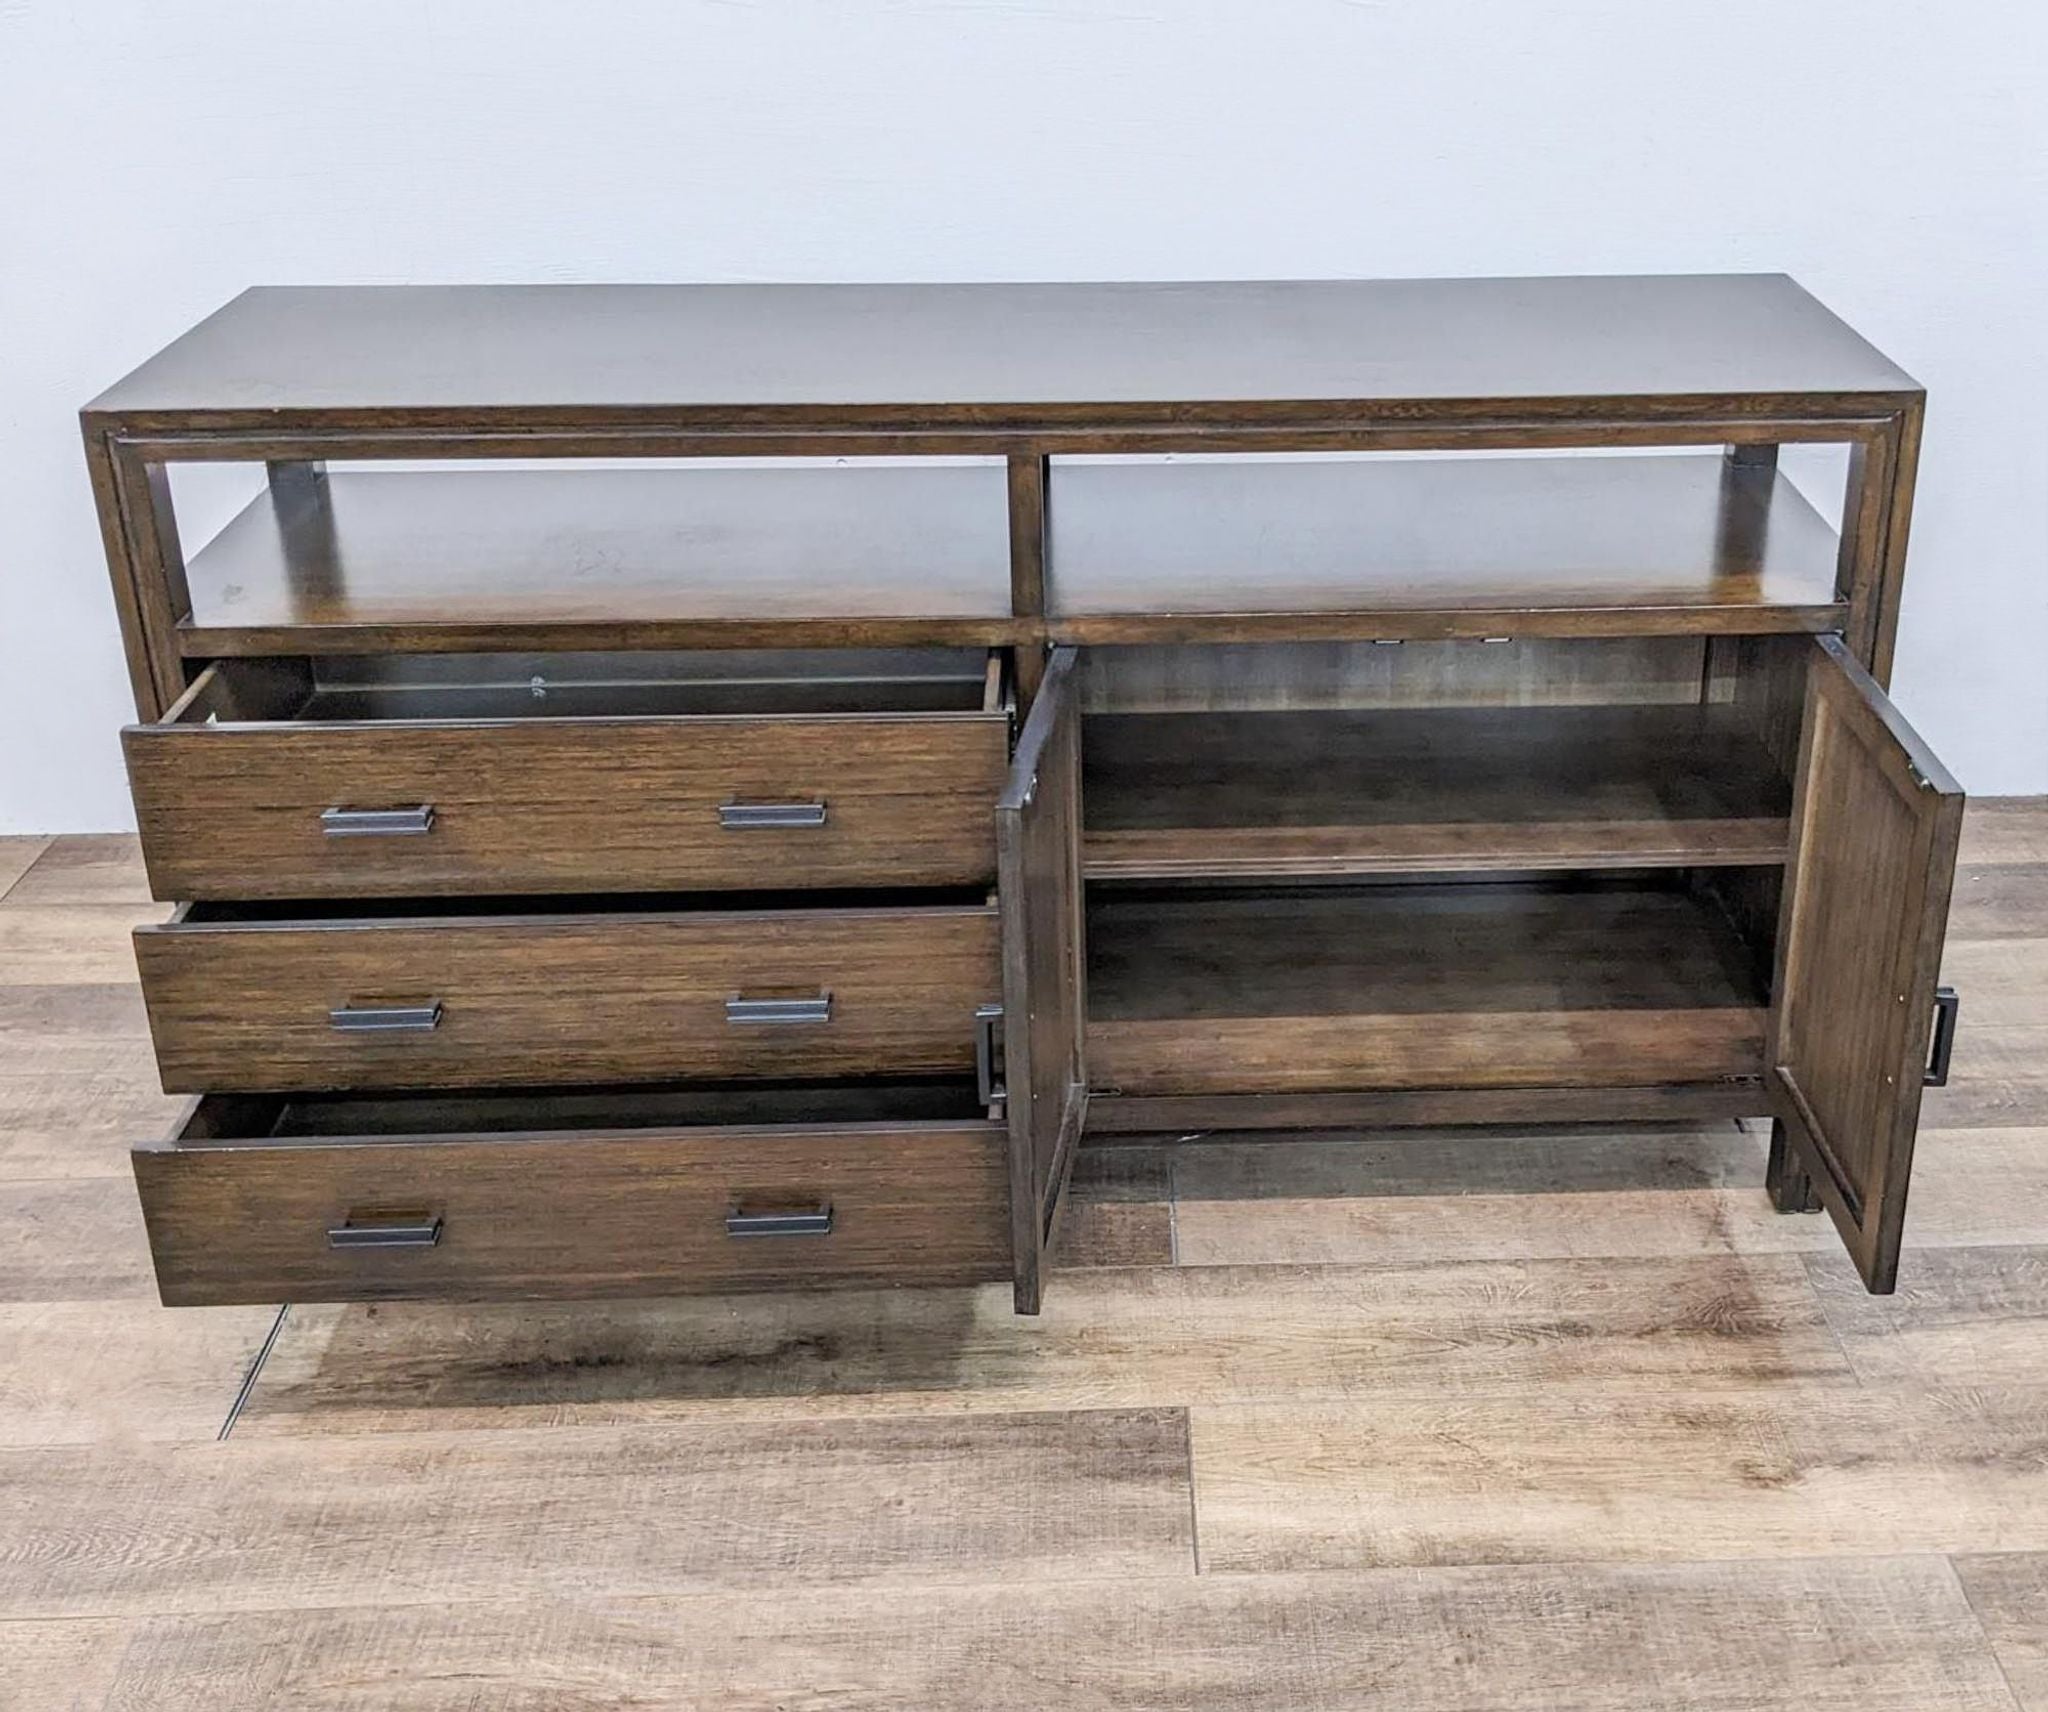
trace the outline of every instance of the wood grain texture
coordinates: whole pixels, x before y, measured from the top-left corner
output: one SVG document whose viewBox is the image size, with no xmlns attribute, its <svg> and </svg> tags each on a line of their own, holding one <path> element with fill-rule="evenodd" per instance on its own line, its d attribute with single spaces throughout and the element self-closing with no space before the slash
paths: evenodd
<svg viewBox="0 0 2048 1712">
<path fill-rule="evenodd" d="M 2048 1392 L 2037 1385 L 2003 1392 L 1844 1392 L 1817 1403 L 1776 1390 L 1711 1396 L 1679 1389 L 1658 1397 L 1442 1394 L 1424 1401 L 1195 1410 L 1192 1418 L 1204 1569 L 1222 1572 L 1514 1561 L 1635 1561 L 2039 1549 L 2048 1538 Z"/>
<path fill-rule="evenodd" d="M 1975 865 L 1958 868 L 1952 893 L 1949 927 L 1950 941 L 1973 942 L 1982 939 L 2048 939 L 2048 861 L 2005 865 Z"/>
<path fill-rule="evenodd" d="M 2015 1246 L 1913 1247 L 1894 1295 L 1871 1297 L 1841 1256 L 1823 1252 L 1808 1260 L 1813 1283 L 1830 1323 L 1862 1382 L 1878 1391 L 1941 1387 L 1996 1389 L 2033 1384 L 2041 1378 L 2048 1341 L 2048 1246 L 2036 1241 Z M 2035 1234 L 2041 1225 L 2036 1202 Z"/>
<path fill-rule="evenodd" d="M 638 720 L 368 721 L 132 727 L 123 736 L 153 892 L 165 898 L 436 895 L 460 892 L 563 892 L 985 884 L 995 873 L 991 808 L 1006 764 L 1007 736 L 1002 714 L 709 717 Z M 328 838 L 319 817 L 326 808 L 416 807 L 435 810 L 427 836 Z M 815 828 L 732 831 L 719 824 L 721 803 L 825 802 L 827 822 Z"/>
<path fill-rule="evenodd" d="M 1997 865 L 2048 862 L 2048 796 L 1996 799 L 1973 804 L 1959 844 L 1958 861 L 1966 865 Z"/>
<path fill-rule="evenodd" d="M 163 1086 L 172 1091 L 490 1086 L 494 1084 L 889 1075 L 973 1075 L 976 1008 L 1002 993 L 996 909 L 992 905 L 893 909 L 415 914 L 273 921 L 198 914 L 135 936 Z M 437 1004 L 439 1020 L 427 1030 L 347 1032 L 333 1026 L 333 1010 Z M 786 1025 L 732 1023 L 731 999 L 827 998 L 827 1021 Z"/>
<path fill-rule="evenodd" d="M 2021 1712 L 2044 1712 L 2048 1707 L 2048 1624 L 2043 1624 L 2042 1613 L 2048 1609 L 2048 1554 L 2013 1554 L 1959 1558 L 1954 1565 L 1973 1612 L 1989 1638 L 2006 1681 L 2015 1696 Z"/>
<path fill-rule="evenodd" d="M 1588 869 L 1782 862 L 1791 794 L 1787 780 L 1730 708 L 1523 708 L 1361 712 L 1094 716 L 1085 723 L 1085 861 L 1089 877 L 1327 875 L 1470 870 Z"/>
<path fill-rule="evenodd" d="M 125 1619 L 0 1623 L 0 1700 L 13 1712 L 106 1712 L 135 1626 Z"/>
<path fill-rule="evenodd" d="M 600 1582 L 617 1593 L 784 1587 L 834 1582 L 917 1583 L 990 1574 L 1023 1581 L 1056 1573 L 1094 1580 L 1185 1572 L 1192 1566 L 1184 1420 L 1173 1410 L 940 1420 L 909 1418 L 515 1432 L 476 1438 L 437 1436 L 234 1446 L 0 1450 L 0 1497 L 26 1550 L 0 1559 L 0 1614 L 12 1617 L 300 1610 L 343 1603 L 410 1604 L 495 1594 L 572 1595 Z"/>
<path fill-rule="evenodd" d="M 2048 1026 L 1965 1028 L 1959 1033 L 1951 1082 L 1946 1088 L 1927 1089 L 1922 1104 L 1922 1120 L 1930 1127 L 2037 1127 L 2048 1124 Z"/>
<path fill-rule="evenodd" d="M 191 613 L 180 640 L 188 654 L 589 646 L 630 630 L 638 646 L 686 647 L 762 638 L 789 640 L 814 627 L 824 641 L 1002 643 L 1012 630 L 1003 471 L 992 467 L 814 465 L 799 469 L 477 469 L 333 474 L 315 488 L 267 488 L 190 561 Z"/>
<path fill-rule="evenodd" d="M 0 1181 L 0 1227 L 8 1236 L 0 1246 L 0 1303 L 87 1301 L 147 1302 L 153 1294 L 147 1239 L 130 1183 L 95 1172 L 89 1175 Z"/>
<path fill-rule="evenodd" d="M 1999 1246 L 2033 1243 L 2042 1235 L 2041 1209 L 2048 1206 L 2048 1123 L 2027 1127 L 1987 1123 L 1984 1128 L 1922 1128 L 1917 1143 L 1909 1250 L 1976 1245 Z M 1997 1184 L 1996 1193 L 1986 1193 L 1986 1184 Z"/>
<path fill-rule="evenodd" d="M 0 1181 L 129 1176 L 128 1151 L 138 1137 L 166 1133 L 179 1119 L 186 1101 L 156 1089 L 147 1043 L 137 1039 L 123 1054 L 89 1068 L 74 1061 L 62 1068 L 38 1069 L 36 1053 L 0 1043 Z"/>
<path fill-rule="evenodd" d="M 371 418 L 379 425 L 508 411 L 553 418 L 658 409 L 667 419 L 733 421 L 737 407 L 820 425 L 897 410 L 923 421 L 986 420 L 992 406 L 1087 406 L 1091 415 L 1221 400 L 1607 399 L 1670 395 L 1917 393 L 1915 383 L 1783 274 L 1640 277 L 1104 284 L 782 285 L 536 285 L 264 287 L 245 292 L 87 406 L 89 416 L 212 426 Z M 422 394 L 419 351 L 436 352 L 435 386 Z"/>
<path fill-rule="evenodd" d="M 1095 1088 L 1138 1094 L 1280 1092 L 1333 1088 L 1505 1087 L 1706 1081 L 1759 1071 L 1763 1015 L 1725 924 L 1679 892 L 1633 887 L 1578 889 L 1446 885 L 1258 895 L 1102 895 L 1089 911 L 1089 1073 Z"/>
<path fill-rule="evenodd" d="M 430 1296 L 621 1295 L 858 1283 L 960 1283 L 1008 1275 L 1008 1207 L 1002 1133 L 989 1121 L 841 1123 L 566 1130 L 490 1135 L 442 1132 L 428 1120 L 416 1135 L 269 1138 L 275 1102 L 258 1102 L 255 1122 L 220 1121 L 229 1136 L 139 1146 L 133 1159 L 161 1297 L 167 1305 Z M 336 1248 L 329 1232 L 386 1217 L 413 1224 L 440 1221 L 430 1246 Z M 730 1213 L 811 1212 L 830 1208 L 829 1230 L 817 1236 L 732 1237 Z M 202 1135 L 222 1103 L 216 1096 L 193 1119 Z M 830 1093 L 813 1096 L 821 1112 L 834 1110 Z"/>
<path fill-rule="evenodd" d="M 150 897 L 137 839 L 129 834 L 106 835 L 64 835 L 47 841 L 48 847 L 4 895 L 5 902 L 17 905 L 111 904 L 146 903 Z"/>
<path fill-rule="evenodd" d="M 1795 798 L 1768 1054 L 1775 1110 L 1871 1289 L 1888 1290 L 1896 1274 L 1949 899 L 1963 812 L 1963 792 L 1839 641 L 1824 636 L 1814 644 Z"/>
<path fill-rule="evenodd" d="M 0 1304 L 0 1446 L 215 1440 L 275 1316 L 270 1307 L 245 1307 L 171 1313 L 122 1300 Z"/>
<path fill-rule="evenodd" d="M 1254 1712 L 1528 1712 L 1533 1706 L 1591 1712 L 1816 1712 L 2014 1712 L 1969 1605 L 1939 1558 L 1820 1564 L 1552 1567 L 1305 1576 L 1145 1578 L 1105 1584 L 973 1585 L 911 1591 L 821 1588 L 789 1601 L 730 1595 L 631 1600 L 598 1597 L 144 1620 L 121 1667 L 116 1707 L 207 1705 L 215 1712 L 265 1712 L 276 1704 L 463 1712 L 477 1703 L 595 1707 L 625 1702 L 775 1712 L 812 1702 L 822 1684 L 844 1712 L 907 1708 L 999 1712 L 1061 1686 L 1106 1712 L 1198 1707 Z"/>
<path fill-rule="evenodd" d="M 1729 1123 L 1710 1127 L 1539 1132 L 1486 1130 L 1301 1140 L 1211 1141 L 1174 1150 L 1176 1252 L 1181 1265 L 1369 1263 L 1415 1265 L 1431 1261 L 1682 1256 L 1833 1249 L 1837 1240 L 1827 1221 L 1781 1217 L 1763 1194 L 1763 1139 Z"/>
<path fill-rule="evenodd" d="M 1177 1251 L 1181 1265 L 1300 1263 L 1414 1264 L 1426 1261 L 1615 1256 L 1646 1257 L 1738 1253 L 1772 1253 L 1834 1248 L 1839 1240 L 1825 1222 L 1787 1218 L 1776 1212 L 1760 1186 L 1742 1190 L 1617 1190 L 1590 1196 L 1475 1192 L 1450 1200 L 1374 1196 L 1302 1202 L 1278 1198 L 1246 1207 L 1184 1202 L 1176 1208 Z"/>
<path fill-rule="evenodd" d="M 1460 1130 L 1210 1139 L 1171 1149 L 1177 1257 L 1182 1265 L 1378 1262 L 1611 1254 L 1813 1251 L 1833 1257 L 1838 1240 L 1828 1221 L 1777 1216 L 1762 1193 L 1764 1137 L 1727 1123 L 1689 1128 L 1640 1124 L 1580 1130 L 1518 1131 L 1497 1127 Z M 1938 1249 L 2033 1243 L 2043 1232 L 2041 1208 L 2048 1205 L 2048 1128 L 1923 1129 L 1916 1161 L 1910 1258 Z M 1906 1285 L 1923 1260 L 1908 1258 Z"/>
<path fill-rule="evenodd" d="M 24 836 L 0 837 L 0 900 L 4 900 L 20 880 L 51 845 L 48 838 Z"/>
<path fill-rule="evenodd" d="M 1786 479 L 1710 457 L 1653 457 L 1271 461 L 1193 458 L 1168 464 L 1056 465 L 1052 498 L 1053 633 L 1063 641 L 1127 643 L 1217 639 L 1606 634 L 1826 629 L 1838 619 L 1835 535 Z"/>
<path fill-rule="evenodd" d="M 1943 945 L 1940 962 L 1941 981 L 1982 996 L 1969 1012 L 1973 1022 L 1992 1029 L 2037 1026 L 2048 1013 L 2048 959 L 2041 956 L 2039 939 L 2016 937 L 1978 938 Z"/>
<path fill-rule="evenodd" d="M 0 986 L 0 1052 L 8 1065 L 33 1064 L 44 1072 L 123 1073 L 146 1063 L 149 1055 L 149 1020 L 132 980 L 99 984 L 22 982 Z"/>
<path fill-rule="evenodd" d="M 134 977 L 133 955 L 126 942 L 128 932 L 141 923 L 162 919 L 168 912 L 164 906 L 145 902 L 104 904 L 17 905 L 0 908 L 0 967 L 6 968 L 10 984 L 105 986 L 125 984 Z"/>
<path fill-rule="evenodd" d="M 1797 1256 L 1703 1257 L 1517 1263 L 1104 1269 L 1058 1273 L 1038 1319 L 1019 1328 L 1004 1292 L 875 1292 L 568 1306 L 409 1303 L 293 1310 L 238 1429 L 237 1437 L 499 1429 L 516 1425 L 1121 1407 L 1555 1392 L 1652 1397 L 1778 1386 L 1804 1394 L 1853 1387 L 1853 1376 L 1822 1318 Z"/>
<path fill-rule="evenodd" d="M 1172 1190 L 1167 1151 L 1158 1147 L 1106 1145 L 1079 1149 L 1075 1154 L 1066 1196 L 1053 1230 L 1048 1260 L 1053 1271 L 1102 1266 L 1162 1266 L 1174 1264 Z"/>
</svg>

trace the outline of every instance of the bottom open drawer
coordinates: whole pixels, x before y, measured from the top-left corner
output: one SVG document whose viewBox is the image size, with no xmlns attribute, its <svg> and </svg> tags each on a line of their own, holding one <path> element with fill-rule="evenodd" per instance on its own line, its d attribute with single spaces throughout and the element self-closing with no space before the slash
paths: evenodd
<svg viewBox="0 0 2048 1712">
<path fill-rule="evenodd" d="M 470 1096 L 205 1096 L 170 1140 L 137 1148 L 132 1159 L 165 1305 L 397 1298 L 494 1298 L 652 1295 L 832 1285 L 958 1284 L 1011 1276 L 1006 1133 L 978 1104 L 973 1085 L 942 1082 L 704 1090 L 558 1091 Z"/>
</svg>

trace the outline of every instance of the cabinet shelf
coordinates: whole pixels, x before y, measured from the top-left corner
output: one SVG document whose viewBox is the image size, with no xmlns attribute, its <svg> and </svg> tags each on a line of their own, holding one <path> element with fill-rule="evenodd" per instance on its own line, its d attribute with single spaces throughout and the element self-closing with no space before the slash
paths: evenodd
<svg viewBox="0 0 2048 1712">
<path fill-rule="evenodd" d="M 819 467 L 804 469 L 494 469 L 346 472 L 265 490 L 189 561 L 191 608 L 179 638 L 186 656 L 558 648 L 950 644 L 999 645 L 1013 639 L 1003 470 L 992 466 Z"/>
<path fill-rule="evenodd" d="M 1756 957 L 1711 901 L 1676 887 L 1617 881 L 1570 886 L 1494 883 L 1383 886 L 1256 895 L 1215 892 L 1096 894 L 1088 910 L 1088 1047 L 1091 1083 L 1123 1094 L 1288 1093 L 1319 1090 L 1661 1085 L 1761 1074 L 1766 1002 Z"/>
<path fill-rule="evenodd" d="M 1085 643 L 1239 640 L 1798 632 L 1840 628 L 1847 610 L 1837 593 L 1838 533 L 1771 468 L 1734 465 L 1718 455 L 1296 460 L 1198 458 L 1171 464 L 1060 463 L 1054 473 L 1051 510 L 1052 628 L 1057 639 Z"/>
<path fill-rule="evenodd" d="M 1527 707 L 1094 715 L 1087 719 L 1084 858 L 1089 878 L 1331 876 L 1449 871 L 1775 865 L 1786 858 L 1790 783 L 1734 707 L 1695 706 Z"/>
</svg>

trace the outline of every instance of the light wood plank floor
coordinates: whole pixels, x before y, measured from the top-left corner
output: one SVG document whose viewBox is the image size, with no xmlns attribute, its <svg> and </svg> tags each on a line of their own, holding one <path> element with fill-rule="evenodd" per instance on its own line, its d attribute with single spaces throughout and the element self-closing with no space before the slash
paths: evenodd
<svg viewBox="0 0 2048 1712">
<path fill-rule="evenodd" d="M 1084 1156 L 1043 1318 L 1014 1320 L 1003 1289 L 562 1306 L 163 1310 L 156 1305 L 124 1153 L 179 1106 L 157 1092 L 125 935 L 157 915 L 128 839 L 0 839 L 0 1709 L 258 1709 L 1018 1708 L 1587 1712 L 1823 1708 L 1876 1712 L 2048 1712 L 2048 800 L 1971 809 L 1948 961 L 1966 1006 L 1953 1086 L 1929 1097 L 1900 1293 L 1864 1295 L 1823 1219 L 1775 1216 L 1762 1196 L 1762 1133 L 1736 1125 L 1500 1133 L 1341 1134 L 1092 1148 Z"/>
</svg>

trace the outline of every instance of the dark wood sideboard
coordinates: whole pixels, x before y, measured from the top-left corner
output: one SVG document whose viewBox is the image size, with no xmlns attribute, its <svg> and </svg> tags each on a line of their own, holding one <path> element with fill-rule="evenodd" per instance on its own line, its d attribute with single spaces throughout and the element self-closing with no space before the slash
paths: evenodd
<svg viewBox="0 0 2048 1712">
<path fill-rule="evenodd" d="M 1049 1231 L 1083 1133 L 1772 1117 L 1769 1189 L 1783 1211 L 1827 1208 L 1871 1290 L 1893 1287 L 1923 1080 L 1944 1074 L 1956 1003 L 1936 982 L 1963 798 L 1886 698 L 1924 401 L 1919 385 L 1781 275 L 1176 285 L 277 288 L 246 292 L 86 407 L 82 423 L 140 718 L 123 736 L 152 890 L 178 908 L 135 942 L 164 1087 L 196 1096 L 176 1134 L 137 1146 L 134 1165 L 165 1302 L 613 1294 L 1013 1280 L 1020 1311 L 1039 1306 Z M 253 498 L 201 546 L 193 519 L 239 479 Z M 1841 503 L 1808 503 L 1817 469 Z"/>
</svg>

